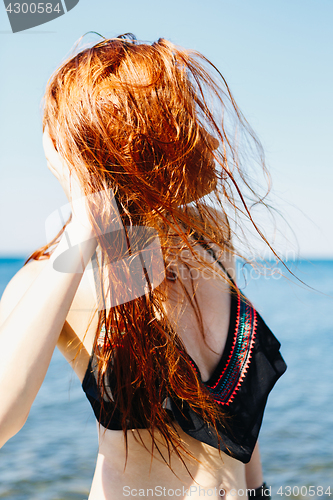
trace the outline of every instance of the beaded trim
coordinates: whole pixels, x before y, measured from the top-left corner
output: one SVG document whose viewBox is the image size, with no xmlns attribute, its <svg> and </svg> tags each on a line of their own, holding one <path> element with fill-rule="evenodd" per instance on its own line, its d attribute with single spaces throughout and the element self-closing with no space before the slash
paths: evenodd
<svg viewBox="0 0 333 500">
<path fill-rule="evenodd" d="M 228 359 L 223 370 L 215 384 L 211 385 L 205 382 L 205 385 L 211 393 L 216 402 L 223 405 L 229 405 L 233 400 L 237 391 L 238 391 L 248 369 L 251 357 L 255 339 L 257 323 L 257 313 L 249 303 L 238 292 L 237 316 L 233 342 Z"/>
</svg>

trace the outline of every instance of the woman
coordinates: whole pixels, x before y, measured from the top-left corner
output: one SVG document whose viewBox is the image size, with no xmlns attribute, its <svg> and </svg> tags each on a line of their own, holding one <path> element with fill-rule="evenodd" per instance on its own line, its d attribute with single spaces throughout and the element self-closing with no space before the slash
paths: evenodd
<svg viewBox="0 0 333 500">
<path fill-rule="evenodd" d="M 45 375 L 56 344 L 77 374 L 99 422 L 99 454 L 89 500 L 111 500 L 129 496 L 199 497 L 203 496 L 235 498 L 270 495 L 263 482 L 257 439 L 267 396 L 286 368 L 276 339 L 235 283 L 234 250 L 231 240 L 233 231 L 225 210 L 235 214 L 234 227 L 241 229 L 237 214 L 245 215 L 264 240 L 253 219 L 246 198 L 263 203 L 251 187 L 242 160 L 241 138 L 265 171 L 260 145 L 239 110 L 221 74 L 201 54 L 180 49 L 164 39 L 150 45 L 138 42 L 129 35 L 103 41 L 72 56 L 57 70 L 48 83 L 44 101 L 43 142 L 48 165 L 61 184 L 71 204 L 72 215 L 54 241 L 35 252 L 6 288 L 1 302 L 0 359 L 0 440 L 1 446 L 23 426 Z M 90 276 L 93 271 L 95 289 L 91 288 Z"/>
</svg>

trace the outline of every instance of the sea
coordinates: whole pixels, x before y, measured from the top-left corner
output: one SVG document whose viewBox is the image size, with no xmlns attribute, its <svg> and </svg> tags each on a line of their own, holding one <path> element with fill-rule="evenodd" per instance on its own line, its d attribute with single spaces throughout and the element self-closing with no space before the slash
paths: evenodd
<svg viewBox="0 0 333 500">
<path fill-rule="evenodd" d="M 238 283 L 282 344 L 281 351 L 288 366 L 287 371 L 277 383 L 269 397 L 260 436 L 260 445 L 265 481 L 271 488 L 271 496 L 275 499 L 333 499 L 333 260 L 301 260 L 286 263 L 275 268 L 269 263 L 257 265 L 258 271 L 239 262 L 238 269 Z M 91 409 L 76 377 L 61 354 L 55 350 L 46 378 L 33 405 L 28 419 L 22 430 L 5 444 L 0 451 L 0 499 L 24 500 L 87 500 L 97 455 L 97 428 Z M 0 262 L 0 296 L 11 278 L 23 266 L 24 259 L 2 258 Z"/>
</svg>

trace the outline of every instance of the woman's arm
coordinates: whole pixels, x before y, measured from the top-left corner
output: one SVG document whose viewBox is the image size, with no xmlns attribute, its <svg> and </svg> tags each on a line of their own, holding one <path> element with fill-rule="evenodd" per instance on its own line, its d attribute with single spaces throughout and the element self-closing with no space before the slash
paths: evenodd
<svg viewBox="0 0 333 500">
<path fill-rule="evenodd" d="M 1 302 L 0 315 L 0 446 L 21 429 L 27 418 L 31 407 L 45 376 L 54 350 L 82 276 L 84 269 L 96 248 L 96 242 L 90 229 L 74 222 L 69 224 L 57 248 L 23 295 L 20 300 L 16 299 L 20 294 L 20 285 L 25 279 L 24 267 L 12 281 L 5 291 Z M 70 260 L 66 259 L 67 272 L 62 272 L 55 270 L 54 265 L 55 260 L 68 249 L 68 238 L 72 245 L 81 242 L 71 253 Z"/>
<path fill-rule="evenodd" d="M 246 479 L 247 489 L 256 489 L 260 487 L 263 483 L 263 475 L 260 456 L 259 445 L 258 440 L 253 452 L 250 462 L 245 465 Z"/>
</svg>

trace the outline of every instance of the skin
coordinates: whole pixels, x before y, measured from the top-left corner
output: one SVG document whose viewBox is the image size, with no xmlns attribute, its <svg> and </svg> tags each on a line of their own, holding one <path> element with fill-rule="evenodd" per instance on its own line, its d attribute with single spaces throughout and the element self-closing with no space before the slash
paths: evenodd
<svg viewBox="0 0 333 500">
<path fill-rule="evenodd" d="M 43 381 L 56 344 L 82 382 L 92 349 L 97 323 L 96 300 L 85 268 L 97 247 L 97 242 L 89 222 L 80 185 L 74 174 L 55 149 L 46 128 L 42 138 L 48 167 L 57 178 L 72 206 L 72 220 L 53 255 L 48 260 L 34 261 L 23 267 L 14 277 L 7 287 L 0 304 L 0 389 L 2 405 L 0 411 L 0 447 L 22 428 L 25 422 L 33 402 Z M 128 433 L 128 461 L 124 472 L 125 460 L 124 436 L 121 431 L 106 430 L 99 427 L 99 453 L 89 500 L 115 500 L 123 497 L 124 487 L 130 490 L 153 488 L 158 485 L 176 491 L 174 498 L 179 498 L 179 489 L 192 487 L 191 498 L 199 498 L 199 486 L 212 489 L 217 493 L 210 498 L 218 498 L 221 485 L 225 491 L 225 497 L 231 500 L 237 498 L 231 491 L 259 487 L 263 482 L 258 446 L 254 451 L 251 461 L 247 466 L 207 445 L 199 442 L 177 429 L 186 446 L 201 462 L 185 457 L 185 462 L 192 478 L 176 456 L 172 456 L 172 466 L 177 476 L 170 471 L 156 451 L 152 460 L 148 451 L 135 440 L 135 432 Z M 201 273 L 196 273 L 194 285 L 206 332 L 206 344 L 195 322 L 192 311 L 182 294 L 178 281 L 170 283 L 165 308 L 169 318 L 176 328 L 189 354 L 195 361 L 200 370 L 203 381 L 207 380 L 213 372 L 223 352 L 229 325 L 230 297 L 228 285 L 221 279 L 208 278 Z M 70 272 L 62 273 L 55 270 L 53 265 L 58 256 L 67 249 L 68 236 L 73 245 L 78 244 L 76 252 L 72 254 Z M 180 274 L 186 286 L 190 283 L 189 270 L 180 262 L 175 262 L 176 270 Z M 220 258 L 231 274 L 235 275 L 233 260 L 229 254 L 223 254 Z M 141 436 L 147 447 L 151 450 L 151 441 L 147 430 L 140 430 Z M 196 262 L 188 255 L 184 255 L 193 271 Z M 161 437 L 159 437 L 162 455 L 168 455 Z M 212 258 L 202 248 L 202 257 L 212 263 Z"/>
</svg>

